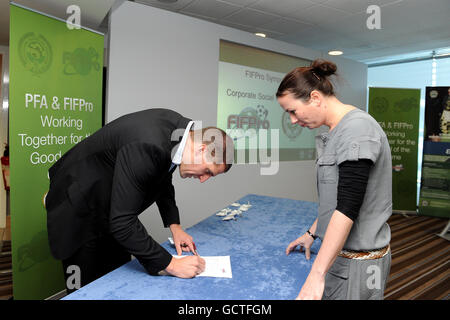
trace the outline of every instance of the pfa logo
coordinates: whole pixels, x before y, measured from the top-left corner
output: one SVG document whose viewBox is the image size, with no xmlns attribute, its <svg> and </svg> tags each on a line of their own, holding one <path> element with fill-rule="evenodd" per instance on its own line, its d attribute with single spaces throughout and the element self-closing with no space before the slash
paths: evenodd
<svg viewBox="0 0 450 320">
<path fill-rule="evenodd" d="M 29 71 L 36 75 L 42 74 L 50 68 L 52 61 L 53 56 L 52 49 L 50 44 L 45 37 L 39 34 L 35 34 L 34 32 L 29 32 L 24 35 L 20 40 L 18 50 L 20 59 L 24 67 Z"/>
<path fill-rule="evenodd" d="M 382 97 L 376 97 L 372 100 L 372 104 L 371 109 L 372 107 L 374 111 L 378 113 L 383 113 L 387 111 L 389 107 L 389 102 L 386 98 Z"/>
</svg>

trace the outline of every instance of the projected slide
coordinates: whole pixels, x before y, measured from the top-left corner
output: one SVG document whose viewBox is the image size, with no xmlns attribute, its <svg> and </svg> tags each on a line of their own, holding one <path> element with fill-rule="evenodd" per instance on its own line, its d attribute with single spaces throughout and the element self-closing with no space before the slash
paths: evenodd
<svg viewBox="0 0 450 320">
<path fill-rule="evenodd" d="M 315 144 L 314 139 L 316 132 L 296 125 L 292 125 L 288 113 L 284 112 L 278 103 L 275 95 L 279 85 L 285 74 L 295 67 L 309 65 L 309 61 L 302 60 L 297 58 L 227 42 L 221 40 L 221 58 L 219 62 L 218 111 L 217 126 L 225 131 L 235 139 L 238 153 L 244 149 L 247 156 L 244 163 L 251 163 L 259 160 L 259 151 L 262 147 L 270 152 L 279 152 L 279 161 L 310 160 L 315 159 Z"/>
</svg>

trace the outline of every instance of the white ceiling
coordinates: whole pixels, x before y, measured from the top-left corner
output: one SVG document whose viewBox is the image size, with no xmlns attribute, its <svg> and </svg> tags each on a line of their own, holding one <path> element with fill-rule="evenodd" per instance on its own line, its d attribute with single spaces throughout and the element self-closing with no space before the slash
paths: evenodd
<svg viewBox="0 0 450 320">
<path fill-rule="evenodd" d="M 368 63 L 381 60 L 383 57 L 450 47 L 450 0 L 179 0 L 173 3 L 163 3 L 169 0 L 134 0 L 136 2 L 180 13 L 250 32 L 265 32 L 268 37 L 322 51 L 338 49 L 344 51 L 344 57 Z M 42 12 L 65 19 L 67 18 L 66 8 L 71 4 L 78 4 L 81 9 L 83 26 L 105 32 L 107 27 L 104 19 L 113 5 L 117 6 L 126 0 L 15 0 L 15 2 Z M 0 0 L 0 45 L 7 45 L 9 41 L 9 0 Z M 366 22 L 370 15 L 366 12 L 368 5 L 379 5 L 381 15 L 381 30 L 368 30 Z"/>
<path fill-rule="evenodd" d="M 383 57 L 419 51 L 450 47 L 450 0 L 179 0 L 172 4 L 164 3 L 158 0 L 134 0 L 136 2 L 169 10 L 250 32 L 265 32 L 268 37 L 314 49 L 327 52 L 336 49 L 344 51 L 344 57 L 368 63 L 378 60 Z M 380 6 L 381 30 L 368 30 L 366 22 L 370 15 L 366 11 L 369 5 L 376 5 Z"/>
</svg>

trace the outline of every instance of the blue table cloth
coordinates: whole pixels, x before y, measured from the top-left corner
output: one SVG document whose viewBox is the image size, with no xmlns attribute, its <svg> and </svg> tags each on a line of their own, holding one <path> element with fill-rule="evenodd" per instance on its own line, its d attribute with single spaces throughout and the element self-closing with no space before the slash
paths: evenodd
<svg viewBox="0 0 450 320">
<path fill-rule="evenodd" d="M 286 257 L 285 250 L 289 243 L 305 232 L 313 223 L 317 214 L 318 203 L 250 194 L 236 201 L 241 204 L 251 203 L 252 207 L 236 220 L 222 221 L 222 217 L 213 215 L 185 230 L 193 237 L 200 255 L 207 256 L 230 256 L 232 272 L 232 278 L 197 277 L 192 279 L 184 279 L 168 276 L 150 276 L 137 260 L 133 260 L 65 297 L 65 300 L 113 299 L 204 300 L 288 300 L 296 297 L 307 277 L 320 246 L 320 239 L 316 240 L 311 249 L 311 259 L 307 261 L 304 252 L 295 251 Z M 161 245 L 172 254 L 176 254 L 176 249 L 166 242 Z M 236 209 L 229 204 L 228 208 Z"/>
</svg>

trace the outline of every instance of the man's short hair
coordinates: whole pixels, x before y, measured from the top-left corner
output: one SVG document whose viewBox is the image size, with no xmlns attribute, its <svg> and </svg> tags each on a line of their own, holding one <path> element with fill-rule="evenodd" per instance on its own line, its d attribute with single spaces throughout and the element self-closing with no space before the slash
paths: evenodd
<svg viewBox="0 0 450 320">
<path fill-rule="evenodd" d="M 219 128 L 213 126 L 191 131 L 191 137 L 196 142 L 197 135 L 201 136 L 201 143 L 207 146 L 206 160 L 215 164 L 225 164 L 225 172 L 227 172 L 231 167 L 234 160 L 234 143 L 232 138 L 226 134 L 226 132 Z"/>
</svg>

